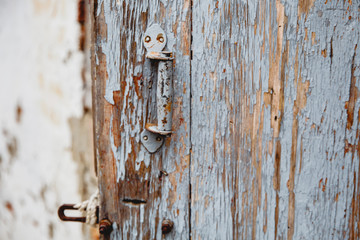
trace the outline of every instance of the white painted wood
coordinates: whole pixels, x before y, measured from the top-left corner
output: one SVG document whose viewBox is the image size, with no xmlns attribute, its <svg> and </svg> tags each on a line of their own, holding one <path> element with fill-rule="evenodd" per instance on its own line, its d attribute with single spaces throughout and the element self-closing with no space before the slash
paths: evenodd
<svg viewBox="0 0 360 240">
<path fill-rule="evenodd" d="M 83 80 L 81 76 L 83 67 L 84 53 L 79 50 L 80 27 L 77 20 L 78 12 L 78 0 L 49 0 L 45 1 L 39 0 L 30 1 L 24 0 L 1 0 L 0 5 L 0 68 L 1 72 L 0 103 L 0 239 L 14 240 L 23 239 L 45 240 L 54 239 L 90 239 L 88 232 L 82 232 L 82 224 L 61 222 L 57 215 L 57 208 L 64 203 L 75 203 L 90 195 L 85 193 L 94 175 L 92 155 L 91 117 L 83 115 Z"/>
</svg>

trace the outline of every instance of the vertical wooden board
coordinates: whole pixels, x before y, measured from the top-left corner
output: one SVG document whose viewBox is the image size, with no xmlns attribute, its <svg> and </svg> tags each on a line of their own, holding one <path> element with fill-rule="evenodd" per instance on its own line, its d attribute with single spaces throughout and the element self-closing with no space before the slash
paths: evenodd
<svg viewBox="0 0 360 240">
<path fill-rule="evenodd" d="M 93 68 L 96 68 L 93 77 L 94 123 L 95 129 L 95 147 L 98 169 L 98 176 L 101 199 L 100 210 L 100 219 L 109 218 L 113 223 L 113 232 L 104 239 L 162 239 L 161 223 L 164 218 L 174 221 L 174 229 L 166 238 L 186 239 L 189 235 L 189 212 L 188 201 L 189 197 L 190 111 L 190 22 L 189 1 L 112 1 L 94 0 Z M 173 51 L 175 55 L 173 81 L 175 90 L 174 99 L 173 128 L 174 132 L 165 142 L 162 148 L 156 154 L 149 154 L 140 142 L 140 134 L 146 123 L 156 121 L 156 71 L 157 64 L 145 58 L 145 50 L 143 46 L 142 39 L 147 27 L 154 23 L 159 23 L 164 29 L 168 37 L 167 50 Z M 161 175 L 159 171 L 166 171 L 168 175 Z"/>
<path fill-rule="evenodd" d="M 193 54 L 191 70 L 192 105 L 191 141 L 192 145 L 191 166 L 191 226 L 193 239 L 355 239 L 359 237 L 359 189 L 360 185 L 359 176 L 359 121 L 360 47 L 360 18 L 359 3 L 355 1 L 237 1 L 225 0 L 221 1 L 194 1 L 192 10 L 193 38 Z"/>
</svg>

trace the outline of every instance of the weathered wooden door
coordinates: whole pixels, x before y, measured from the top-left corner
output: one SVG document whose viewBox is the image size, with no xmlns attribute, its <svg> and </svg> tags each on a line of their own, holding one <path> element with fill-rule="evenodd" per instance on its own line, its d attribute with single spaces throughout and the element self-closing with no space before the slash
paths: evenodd
<svg viewBox="0 0 360 240">
<path fill-rule="evenodd" d="M 93 7 L 94 24 L 93 83 L 95 143 L 101 199 L 100 218 L 107 218 L 115 224 L 110 239 L 357 239 L 360 235 L 360 165 L 359 124 L 360 46 L 360 1 L 313 0 L 199 1 L 176 0 L 164 1 L 112 1 L 94 0 Z M 154 63 L 146 59 L 141 36 L 152 23 L 160 23 L 168 37 L 167 49 L 175 53 L 173 80 L 175 92 L 174 98 L 173 133 L 157 153 L 149 154 L 140 142 L 140 134 L 147 122 L 156 119 Z M 168 235 L 162 235 L 161 226 L 164 219 L 174 221 L 174 228 Z"/>
</svg>

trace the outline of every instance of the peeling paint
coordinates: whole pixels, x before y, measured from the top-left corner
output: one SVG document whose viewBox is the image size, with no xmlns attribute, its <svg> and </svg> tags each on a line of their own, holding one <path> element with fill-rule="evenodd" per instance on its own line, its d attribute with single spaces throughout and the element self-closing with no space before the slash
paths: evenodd
<svg viewBox="0 0 360 240">
<path fill-rule="evenodd" d="M 165 51 L 172 51 L 177 55 L 173 65 L 173 79 L 174 89 L 189 89 L 190 61 L 189 56 L 190 44 L 183 42 L 182 37 L 190 42 L 189 1 L 152 2 L 120 1 L 109 2 L 98 0 L 95 5 L 95 43 L 93 66 L 96 66 L 96 76 L 93 80 L 94 86 L 95 124 L 96 128 L 95 133 L 99 182 L 101 194 L 101 216 L 111 216 L 110 220 L 117 223 L 111 239 L 161 239 L 161 221 L 166 218 L 174 221 L 175 229 L 167 237 L 185 239 L 189 237 L 189 211 L 188 207 L 189 191 L 189 168 L 188 159 L 190 148 L 190 115 L 190 90 L 185 94 L 181 91 L 174 93 L 173 112 L 172 120 L 174 133 L 166 139 L 163 146 L 158 152 L 151 154 L 141 145 L 140 134 L 148 122 L 153 122 L 157 117 L 156 108 L 157 64 L 145 58 L 145 50 L 142 40 L 147 27 L 155 23 L 161 25 L 167 35 L 167 43 Z M 128 203 L 126 199 L 144 202 L 140 207 Z M 168 172 L 168 176 L 159 177 L 159 171 Z M 175 22 L 177 26 L 173 33 Z"/>
<path fill-rule="evenodd" d="M 97 32 L 95 58 L 97 70 L 95 85 L 97 128 L 96 132 L 99 173 L 101 181 L 103 215 L 109 215 L 116 221 L 111 239 L 161 238 L 161 220 L 168 217 L 175 220 L 175 230 L 168 238 L 212 239 L 307 239 L 309 235 L 322 239 L 356 239 L 359 235 L 358 205 L 359 173 L 359 102 L 358 98 L 359 80 L 359 10 L 352 1 L 316 1 L 312 0 L 286 1 L 275 0 L 253 1 L 167 1 L 143 2 L 119 1 L 107 2 L 98 0 L 96 12 Z M 181 89 L 174 95 L 174 133 L 166 141 L 160 152 L 150 156 L 140 145 L 139 136 L 146 122 L 156 119 L 155 109 L 154 83 L 156 66 L 145 59 L 141 39 L 146 27 L 154 23 L 161 24 L 168 36 L 167 49 L 176 53 L 174 68 L 174 89 Z M 125 205 L 119 198 L 126 198 L 138 200 L 147 200 L 143 207 Z M 159 171 L 166 171 L 168 175 L 159 177 Z M 136 192 L 128 189 L 142 189 Z"/>
<path fill-rule="evenodd" d="M 357 65 L 359 61 L 357 45 L 359 41 L 359 13 L 357 7 L 347 1 L 272 1 L 246 2 L 225 1 L 213 2 L 193 2 L 193 11 L 192 109 L 191 140 L 192 144 L 191 167 L 191 229 L 193 238 L 240 239 L 306 239 L 310 234 L 320 239 L 343 238 L 355 239 L 358 235 L 357 192 L 359 157 L 357 152 L 359 103 L 357 90 L 359 81 Z"/>
</svg>

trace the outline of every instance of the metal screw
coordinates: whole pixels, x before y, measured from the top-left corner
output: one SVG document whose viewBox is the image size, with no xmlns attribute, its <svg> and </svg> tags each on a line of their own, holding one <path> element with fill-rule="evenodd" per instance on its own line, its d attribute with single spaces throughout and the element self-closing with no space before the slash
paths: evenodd
<svg viewBox="0 0 360 240">
<path fill-rule="evenodd" d="M 164 42 L 164 38 L 162 37 L 160 37 L 159 40 L 162 44 Z"/>
<path fill-rule="evenodd" d="M 109 219 L 105 219 L 107 218 L 103 219 L 102 219 L 99 224 L 99 230 L 100 234 L 109 234 L 112 230 L 112 224 Z"/>
<path fill-rule="evenodd" d="M 173 221 L 166 219 L 164 220 L 163 220 L 161 229 L 163 234 L 167 234 L 168 233 L 173 229 L 173 225 L 174 225 Z"/>
<path fill-rule="evenodd" d="M 143 138 L 146 142 L 148 140 L 148 136 L 146 134 L 144 137 L 143 135 Z"/>
<path fill-rule="evenodd" d="M 150 36 L 146 36 L 145 39 L 146 44 L 147 43 L 151 41 L 151 40 Z"/>
<path fill-rule="evenodd" d="M 157 137 L 156 139 L 157 141 L 161 141 L 162 140 L 161 137 Z"/>
</svg>

